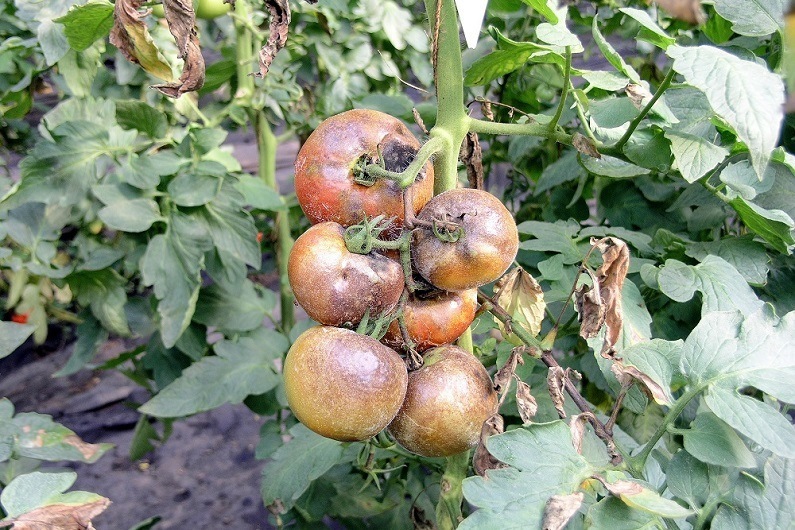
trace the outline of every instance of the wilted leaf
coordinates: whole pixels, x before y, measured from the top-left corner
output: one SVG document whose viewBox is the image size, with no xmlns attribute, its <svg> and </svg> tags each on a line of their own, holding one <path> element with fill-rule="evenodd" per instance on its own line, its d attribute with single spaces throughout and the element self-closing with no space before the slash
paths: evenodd
<svg viewBox="0 0 795 530">
<path fill-rule="evenodd" d="M 271 64 L 277 52 L 285 46 L 288 34 L 288 29 L 291 17 L 289 5 L 287 0 L 267 0 L 266 5 L 271 16 L 269 27 L 269 36 L 267 42 L 261 49 L 259 53 L 259 73 L 255 74 L 258 77 L 264 77 L 268 72 Z"/>
<path fill-rule="evenodd" d="M 582 504 L 584 497 L 583 492 L 578 492 L 567 495 L 555 495 L 548 500 L 545 509 L 543 522 L 542 526 L 543 530 L 559 530 L 563 529 L 571 518 L 578 510 Z"/>
<path fill-rule="evenodd" d="M 600 159 L 601 155 L 598 151 L 593 141 L 578 132 L 575 132 L 572 138 L 572 144 L 578 152 L 579 152 L 593 158 Z"/>
<path fill-rule="evenodd" d="M 466 168 L 470 188 L 483 190 L 483 177 L 482 151 L 477 133 L 473 132 L 468 132 L 461 147 L 459 158 Z"/>
<path fill-rule="evenodd" d="M 492 455 L 488 450 L 486 446 L 486 441 L 490 436 L 503 433 L 504 431 L 504 420 L 500 414 L 494 414 L 483 423 L 479 442 L 473 457 L 473 467 L 476 473 L 481 476 L 486 476 L 486 471 L 492 469 L 496 469 L 508 467 Z"/>
<path fill-rule="evenodd" d="M 110 42 L 130 61 L 139 65 L 147 72 L 154 76 L 167 81 L 173 80 L 173 74 L 171 68 L 156 46 L 138 10 L 144 0 L 117 0 L 115 4 L 114 18 L 115 22 L 110 34 Z"/>
<path fill-rule="evenodd" d="M 522 356 L 524 349 L 525 348 L 519 347 L 513 349 L 506 363 L 498 370 L 493 379 L 494 389 L 499 393 L 505 393 L 510 385 L 510 381 L 514 374 L 518 364 L 524 364 Z"/>
<path fill-rule="evenodd" d="M 204 85 L 205 73 L 205 64 L 200 50 L 199 41 L 195 28 L 195 14 L 191 0 L 162 0 L 166 19 L 177 46 L 179 56 L 184 62 L 183 71 L 178 81 L 151 86 L 169 97 L 176 98 L 185 93 L 199 90 Z"/>
<path fill-rule="evenodd" d="M 660 496 L 657 492 L 643 486 L 642 484 L 628 480 L 619 480 L 611 483 L 597 476 L 596 478 L 607 488 L 610 493 L 618 497 L 629 506 L 635 508 L 656 514 L 666 518 L 672 518 L 674 519 L 686 517 L 692 514 L 692 510 L 683 507 L 672 500 Z"/>
<path fill-rule="evenodd" d="M 649 376 L 634 366 L 624 366 L 620 361 L 616 361 L 611 367 L 618 379 L 623 384 L 628 383 L 626 377 L 640 381 L 642 383 L 642 387 L 652 399 L 659 404 L 669 404 L 670 400 L 665 389 L 656 382 Z"/>
<path fill-rule="evenodd" d="M 692 24 L 696 24 L 700 25 L 706 21 L 706 16 L 701 6 L 701 0 L 655 0 L 656 3 L 673 17 Z"/>
<path fill-rule="evenodd" d="M 103 512 L 112 503 L 107 498 L 101 497 L 95 501 L 82 504 L 53 504 L 35 509 L 13 520 L 13 529 L 18 530 L 85 530 L 93 528 L 91 520 Z"/>
<path fill-rule="evenodd" d="M 580 335 L 586 339 L 594 337 L 598 334 L 605 321 L 606 315 L 604 302 L 602 301 L 598 277 L 589 269 L 585 269 L 585 273 L 589 275 L 593 285 L 582 285 L 575 293 L 575 298 L 580 324 Z"/>
<path fill-rule="evenodd" d="M 516 401 L 519 413 L 523 423 L 526 424 L 530 423 L 537 413 L 538 407 L 536 400 L 532 395 L 530 386 L 517 378 L 516 397 Z"/>
<path fill-rule="evenodd" d="M 645 102 L 652 98 L 652 95 L 648 88 L 638 84 L 633 83 L 626 85 L 626 93 L 635 108 L 640 110 L 645 106 Z"/>
<path fill-rule="evenodd" d="M 415 504 L 413 504 L 410 510 L 409 515 L 412 523 L 415 530 L 435 530 L 435 525 L 429 520 L 425 514 L 424 510 Z"/>
<path fill-rule="evenodd" d="M 561 417 L 565 419 L 566 415 L 563 405 L 565 399 L 564 395 L 565 381 L 567 377 L 567 371 L 556 365 L 555 367 L 550 367 L 547 376 L 547 384 L 549 392 L 555 407 Z"/>
<path fill-rule="evenodd" d="M 586 412 L 576 415 L 571 418 L 569 426 L 573 445 L 578 454 L 582 454 L 582 443 L 585 432 L 585 427 L 588 422 L 595 419 L 595 416 L 590 412 Z"/>
<path fill-rule="evenodd" d="M 501 279 L 496 286 L 496 295 L 495 299 L 498 305 L 505 309 L 512 319 L 512 325 L 521 325 L 534 336 L 538 335 L 545 313 L 546 305 L 541 287 L 534 278 L 520 267 L 516 267 L 513 271 Z M 522 342 L 514 334 L 506 332 L 504 325 L 498 322 L 504 337 L 514 344 L 518 345 Z"/>
</svg>

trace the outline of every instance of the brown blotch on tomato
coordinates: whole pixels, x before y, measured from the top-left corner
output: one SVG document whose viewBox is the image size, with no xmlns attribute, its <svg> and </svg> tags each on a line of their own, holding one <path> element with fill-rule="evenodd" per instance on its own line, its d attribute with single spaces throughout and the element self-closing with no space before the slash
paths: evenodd
<svg viewBox="0 0 795 530">
<path fill-rule="evenodd" d="M 423 358 L 424 363 L 421 368 L 410 373 L 405 401 L 388 429 L 400 445 L 412 452 L 423 456 L 436 457 L 456 454 L 475 446 L 478 442 L 483 422 L 497 411 L 497 397 L 491 379 L 480 361 L 471 354 L 456 346 L 446 345 L 427 351 Z"/>
<path fill-rule="evenodd" d="M 364 219 L 384 215 L 388 218 L 395 217 L 397 226 L 402 222 L 404 210 L 402 190 L 394 181 L 377 180 L 371 187 L 354 182 L 356 165 L 379 162 L 379 148 L 387 170 L 401 172 L 411 163 L 420 145 L 409 129 L 398 119 L 376 110 L 354 109 L 331 117 L 323 121 L 301 147 L 295 162 L 295 188 L 298 201 L 307 218 L 314 224 L 327 221 L 334 221 L 346 227 L 359 223 Z M 418 175 L 413 187 L 413 210 L 416 215 L 433 195 L 433 168 L 429 161 Z"/>
<path fill-rule="evenodd" d="M 442 241 L 429 229 L 416 230 L 412 250 L 412 261 L 418 273 L 433 285 L 443 290 L 460 291 L 484 285 L 498 279 L 508 268 L 514 260 L 518 251 L 519 240 L 516 224 L 510 212 L 496 197 L 485 191 L 473 189 L 454 189 L 443 192 L 429 201 L 417 217 L 428 222 L 444 220 L 459 224 L 463 229 L 463 235 L 455 242 Z"/>
<path fill-rule="evenodd" d="M 285 360 L 283 371 L 288 404 L 295 415 L 306 427 L 323 436 L 341 441 L 359 441 L 368 439 L 384 429 L 393 419 L 404 400 L 408 378 L 405 364 L 397 353 L 373 338 L 342 328 L 319 326 L 306 330 L 292 345 Z"/>
<path fill-rule="evenodd" d="M 350 252 L 345 245 L 343 228 L 338 223 L 326 222 L 311 227 L 295 241 L 288 260 L 288 277 L 296 300 L 311 318 L 322 324 L 336 326 L 345 324 L 354 325 L 363 319 L 365 313 L 374 318 L 394 308 L 398 302 L 404 286 L 404 275 L 400 263 L 378 253 L 358 254 Z"/>
</svg>

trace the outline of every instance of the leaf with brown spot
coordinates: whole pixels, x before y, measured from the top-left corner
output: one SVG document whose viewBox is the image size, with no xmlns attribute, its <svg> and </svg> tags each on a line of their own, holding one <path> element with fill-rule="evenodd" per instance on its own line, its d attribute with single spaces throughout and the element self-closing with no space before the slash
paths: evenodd
<svg viewBox="0 0 795 530">
<path fill-rule="evenodd" d="M 91 520 L 103 512 L 112 503 L 106 498 L 94 495 L 97 499 L 91 502 L 71 504 L 72 503 L 52 504 L 40 507 L 13 519 L 13 530 L 87 530 L 93 528 Z M 68 497 L 69 493 L 63 496 Z"/>
<path fill-rule="evenodd" d="M 598 151 L 594 142 L 590 139 L 578 132 L 575 132 L 572 138 L 572 144 L 578 152 L 593 158 L 601 159 L 601 155 Z"/>
<path fill-rule="evenodd" d="M 632 83 L 627 85 L 625 90 L 632 104 L 639 110 L 641 110 L 649 100 L 653 97 L 650 91 L 645 87 L 641 85 Z"/>
<path fill-rule="evenodd" d="M 589 275 L 591 279 L 592 285 L 582 285 L 575 293 L 575 299 L 580 327 L 580 335 L 586 339 L 594 337 L 598 334 L 605 321 L 606 315 L 605 305 L 600 294 L 600 290 L 599 279 L 591 270 L 586 268 L 585 273 Z"/>
<path fill-rule="evenodd" d="M 259 53 L 259 67 L 260 71 L 256 74 L 257 78 L 266 76 L 273 61 L 278 51 L 283 48 L 286 44 L 291 16 L 288 0 L 266 0 L 266 6 L 271 16 L 269 27 L 269 35 L 265 45 L 261 49 Z"/>
<path fill-rule="evenodd" d="M 699 25 L 706 22 L 706 14 L 702 8 L 700 0 L 656 0 L 656 3 L 673 17 L 686 22 Z"/>
<path fill-rule="evenodd" d="M 482 159 L 482 150 L 477 133 L 473 132 L 468 132 L 465 137 L 460 150 L 459 157 L 466 168 L 470 188 L 482 190 L 484 185 L 484 179 Z"/>
<path fill-rule="evenodd" d="M 560 417 L 564 418 L 567 416 L 564 409 L 564 392 L 566 376 L 566 371 L 560 366 L 549 367 L 547 379 L 547 386 L 554 405 Z"/>
<path fill-rule="evenodd" d="M 129 61 L 139 65 L 147 72 L 154 76 L 169 82 L 174 79 L 172 69 L 155 44 L 138 10 L 145 0 L 116 0 L 114 11 L 114 25 L 110 33 L 110 41 Z"/>
<path fill-rule="evenodd" d="M 584 497 L 583 492 L 577 492 L 567 495 L 555 495 L 548 500 L 545 507 L 542 526 L 542 530 L 562 530 L 571 518 L 579 509 L 582 504 Z"/>
<path fill-rule="evenodd" d="M 589 421 L 594 420 L 595 418 L 594 414 L 590 412 L 583 412 L 583 413 L 573 416 L 570 421 L 570 426 L 569 424 L 573 446 L 578 454 L 582 454 L 582 442 L 585 432 L 585 427 Z"/>
<path fill-rule="evenodd" d="M 490 469 L 498 469 L 507 467 L 507 465 L 498 460 L 490 453 L 486 447 L 486 441 L 490 436 L 503 433 L 504 431 L 504 421 L 501 415 L 495 413 L 483 423 L 479 442 L 473 457 L 473 468 L 476 473 L 481 476 L 486 476 L 486 472 Z"/>
<path fill-rule="evenodd" d="M 182 73 L 178 81 L 155 85 L 151 87 L 172 98 L 176 98 L 185 93 L 199 90 L 204 85 L 205 75 L 205 64 L 202 56 L 198 38 L 195 27 L 195 12 L 191 0 L 163 0 L 165 15 L 171 33 L 175 40 L 179 56 L 184 62 Z"/>
<path fill-rule="evenodd" d="M 75 435 L 67 436 L 63 439 L 63 443 L 75 447 L 83 456 L 86 461 L 90 462 L 95 460 L 100 455 L 104 453 L 107 449 L 100 445 L 88 443 L 79 438 L 76 434 Z"/>
<path fill-rule="evenodd" d="M 618 360 L 610 367 L 614 374 L 616 374 L 619 381 L 623 386 L 626 383 L 624 378 L 628 378 L 642 382 L 641 388 L 647 395 L 657 403 L 663 405 L 667 405 L 671 403 L 666 391 L 656 382 L 649 376 L 634 366 L 626 366 Z"/>
<path fill-rule="evenodd" d="M 530 423 L 537 413 L 538 407 L 536 400 L 532 395 L 530 386 L 526 383 L 517 378 L 516 400 L 519 413 L 523 423 L 526 424 Z"/>
<path fill-rule="evenodd" d="M 519 325 L 525 328 L 531 335 L 536 336 L 540 333 L 542 323 L 545 316 L 546 305 L 543 292 L 537 281 L 521 267 L 517 266 L 509 273 L 499 280 L 495 287 L 496 291 L 495 301 L 511 316 L 513 326 Z M 502 323 L 498 321 L 498 326 L 505 339 L 517 346 L 523 344 L 517 336 L 507 331 Z"/>
</svg>

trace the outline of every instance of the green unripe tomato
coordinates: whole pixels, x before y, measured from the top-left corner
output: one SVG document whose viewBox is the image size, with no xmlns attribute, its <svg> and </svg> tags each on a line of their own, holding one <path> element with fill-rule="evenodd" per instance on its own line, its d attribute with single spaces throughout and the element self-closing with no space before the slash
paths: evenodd
<svg viewBox="0 0 795 530">
<path fill-rule="evenodd" d="M 231 10 L 230 4 L 224 3 L 223 0 L 194 0 L 194 7 L 197 18 L 206 20 L 210 20 L 226 14 Z M 165 16 L 164 9 L 162 4 L 158 4 L 151 7 L 153 15 L 162 19 Z"/>
</svg>

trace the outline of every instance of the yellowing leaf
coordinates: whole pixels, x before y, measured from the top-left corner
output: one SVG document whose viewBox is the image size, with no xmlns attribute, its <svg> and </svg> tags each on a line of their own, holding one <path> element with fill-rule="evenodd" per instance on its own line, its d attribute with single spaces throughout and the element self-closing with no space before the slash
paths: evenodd
<svg viewBox="0 0 795 530">
<path fill-rule="evenodd" d="M 496 302 L 512 317 L 512 325 L 521 325 L 534 336 L 539 335 L 546 308 L 543 292 L 539 284 L 532 276 L 518 266 L 500 280 L 497 285 Z M 523 343 L 513 334 L 507 331 L 502 323 L 498 323 L 504 338 L 514 344 L 519 345 Z"/>
<path fill-rule="evenodd" d="M 117 47 L 128 60 L 139 65 L 151 75 L 169 82 L 174 80 L 172 69 L 155 44 L 138 10 L 144 0 L 116 0 L 114 17 L 115 22 L 110 34 L 110 42 Z"/>
</svg>

